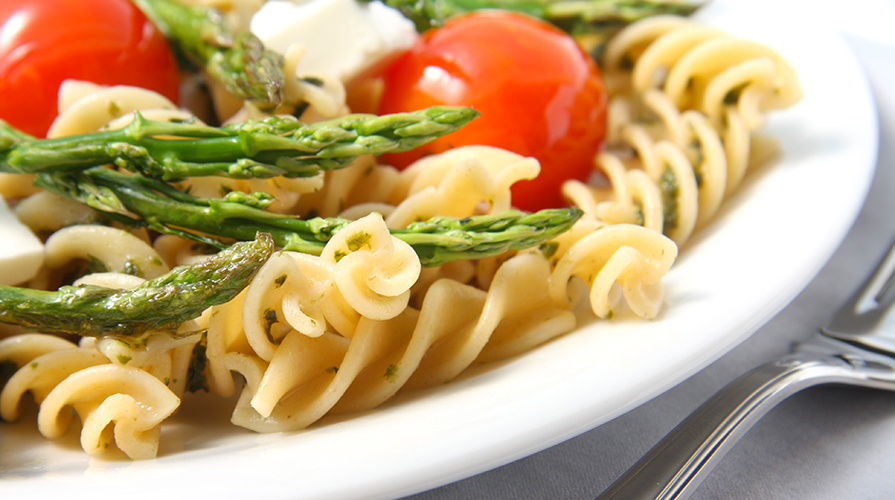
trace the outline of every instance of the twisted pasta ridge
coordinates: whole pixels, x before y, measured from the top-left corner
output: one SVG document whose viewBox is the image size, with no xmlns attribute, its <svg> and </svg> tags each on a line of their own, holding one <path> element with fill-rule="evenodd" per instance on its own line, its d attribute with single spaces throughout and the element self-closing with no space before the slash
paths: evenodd
<svg viewBox="0 0 895 500">
<path fill-rule="evenodd" d="M 591 304 L 600 317 L 609 317 L 625 302 L 630 310 L 644 317 L 655 317 L 663 297 L 661 280 L 677 253 L 676 245 L 662 234 L 636 225 L 610 225 L 586 220 L 558 239 L 548 258 L 543 251 L 520 252 L 504 261 L 497 269 L 487 290 L 446 278 L 437 279 L 428 286 L 419 309 L 405 306 L 397 315 L 379 320 L 360 313 L 347 336 L 327 330 L 320 335 L 308 335 L 285 323 L 280 334 L 265 335 L 262 352 L 216 349 L 218 333 L 212 320 L 209 327 L 208 366 L 230 366 L 238 358 L 245 372 L 246 381 L 231 419 L 233 423 L 262 433 L 303 429 L 328 414 L 360 411 L 373 408 L 393 397 L 400 390 L 438 385 L 454 379 L 472 364 L 491 361 L 521 353 L 573 329 L 577 325 L 568 291 L 570 278 L 578 277 L 591 287 Z M 247 302 L 241 309 L 245 325 L 256 321 L 268 309 L 306 308 L 297 295 L 258 288 L 268 307 Z M 294 276 L 304 272 L 298 262 L 286 255 L 265 265 L 275 271 L 258 273 L 264 281 L 287 273 L 278 286 L 303 283 Z M 260 337 L 245 342 L 229 341 L 236 346 L 254 345 Z M 245 328 L 246 335 L 258 335 L 254 326 Z M 289 299 L 300 303 L 287 306 Z"/>
<path fill-rule="evenodd" d="M 375 407 L 395 395 L 400 389 L 430 386 L 451 380 L 472 364 L 508 356 L 521 352 L 574 328 L 576 319 L 571 311 L 552 305 L 544 287 L 532 285 L 548 279 L 550 266 L 540 253 L 527 253 L 516 256 L 499 269 L 488 292 L 448 279 L 440 279 L 429 287 L 420 310 L 405 307 L 398 316 L 382 320 L 361 316 L 351 338 L 328 332 L 318 337 L 310 337 L 292 329 L 279 343 L 257 384 L 247 382 L 232 419 L 235 424 L 262 432 L 302 429 L 328 413 L 354 412 Z"/>
<path fill-rule="evenodd" d="M 672 16 L 657 16 L 630 25 L 607 46 L 604 63 L 608 80 L 621 89 L 610 102 L 608 146 L 594 162 L 609 180 L 608 187 L 591 188 L 573 180 L 563 187 L 566 196 L 584 209 L 588 217 L 610 223 L 635 223 L 662 232 L 681 246 L 716 214 L 723 200 L 738 188 L 750 166 L 767 159 L 777 146 L 754 133 L 763 126 L 767 111 L 789 107 L 800 99 L 803 93 L 792 66 L 773 50 L 756 42 L 737 38 L 716 29 L 701 26 L 691 20 Z"/>
<path fill-rule="evenodd" d="M 678 249 L 674 242 L 651 229 L 632 224 L 619 224 L 600 227 L 600 222 L 580 221 L 553 255 L 554 267 L 548 286 L 550 296 L 556 305 L 569 307 L 568 283 L 572 277 L 577 277 L 586 283 L 589 289 L 589 301 L 594 314 L 600 318 L 611 318 L 622 306 L 626 306 L 638 316 L 651 319 L 657 317 L 664 297 L 664 288 L 661 281 L 677 257 Z"/>
<path fill-rule="evenodd" d="M 78 346 L 52 335 L 28 333 L 8 338 L 0 342 L 0 361 L 15 363 L 18 367 L 0 392 L 0 416 L 6 421 L 18 420 L 20 403 L 26 391 L 31 393 L 38 406 L 38 430 L 49 439 L 59 438 L 66 433 L 72 422 L 73 411 L 81 420 L 81 446 L 88 454 L 99 455 L 114 444 L 132 459 L 152 458 L 157 455 L 159 436 L 159 424 L 179 406 L 180 399 L 161 381 L 145 369 L 113 363 L 107 357 L 88 342 L 86 346 Z"/>
<path fill-rule="evenodd" d="M 680 110 L 691 109 L 704 113 L 712 122 L 720 122 L 727 107 L 734 103 L 743 116 L 756 118 L 748 122 L 751 130 L 761 125 L 760 115 L 770 110 L 787 108 L 802 99 L 802 90 L 794 69 L 778 52 L 763 44 L 733 36 L 718 29 L 702 26 L 692 19 L 672 16 L 657 16 L 638 21 L 628 26 L 607 45 L 603 61 L 606 77 L 616 86 L 620 83 L 627 84 L 637 95 L 653 88 L 660 89 Z"/>
<path fill-rule="evenodd" d="M 155 457 L 158 450 L 160 423 L 172 414 L 179 405 L 180 399 L 160 381 L 147 372 L 137 368 L 114 364 L 100 364 L 82 369 L 61 380 L 47 395 L 41 404 L 38 416 L 38 430 L 49 439 L 61 437 L 67 432 L 72 417 L 71 412 L 64 411 L 68 407 L 73 408 L 81 420 L 81 446 L 89 454 L 101 454 L 114 443 L 122 451 L 132 459 L 142 459 Z"/>
</svg>

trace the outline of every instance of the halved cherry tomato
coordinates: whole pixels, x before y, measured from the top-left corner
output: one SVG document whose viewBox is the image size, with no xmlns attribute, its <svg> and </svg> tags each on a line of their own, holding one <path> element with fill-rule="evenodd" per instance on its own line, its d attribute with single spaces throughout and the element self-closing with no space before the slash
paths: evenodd
<svg viewBox="0 0 895 500">
<path fill-rule="evenodd" d="M 100 84 L 127 84 L 155 90 L 177 103 L 179 83 L 176 62 L 163 35 L 130 0 L 3 0 L 0 4 L 0 117 L 16 127 L 36 136 L 44 136 L 57 112 L 57 95 L 60 82 L 69 78 L 85 80 Z"/>
<path fill-rule="evenodd" d="M 559 188 L 566 179 L 586 180 L 593 170 L 593 159 L 605 136 L 607 99 L 604 82 L 594 62 L 570 36 L 549 24 L 530 16 L 502 11 L 480 11 L 450 19 L 444 27 L 427 31 L 416 45 L 387 68 L 384 74 L 384 90 L 378 113 L 409 111 L 439 104 L 470 106 L 482 115 L 460 130 L 407 153 L 387 155 L 384 160 L 401 169 L 423 155 L 441 152 L 460 145 L 482 144 L 500 147 L 540 160 L 542 171 L 536 180 L 519 182 L 512 187 L 513 204 L 521 209 L 532 210 L 565 205 Z"/>
</svg>

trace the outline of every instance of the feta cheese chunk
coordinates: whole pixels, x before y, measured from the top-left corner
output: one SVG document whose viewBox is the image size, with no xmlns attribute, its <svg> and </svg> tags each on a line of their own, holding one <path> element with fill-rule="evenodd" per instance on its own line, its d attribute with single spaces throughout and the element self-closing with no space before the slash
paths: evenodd
<svg viewBox="0 0 895 500">
<path fill-rule="evenodd" d="M 17 285 L 34 277 L 43 263 L 44 253 L 43 244 L 28 227 L 21 223 L 10 210 L 4 200 L 0 196 L 0 285 Z"/>
<path fill-rule="evenodd" d="M 300 2 L 281 0 L 270 0 L 264 4 L 251 20 L 250 29 L 267 47 L 283 54 L 292 43 L 304 44 L 306 51 L 297 68 L 297 75 L 329 75 L 348 82 L 370 70 L 385 64 L 403 51 L 410 48 L 418 36 L 413 23 L 396 10 L 378 1 L 363 4 L 355 0 L 307 0 Z"/>
</svg>

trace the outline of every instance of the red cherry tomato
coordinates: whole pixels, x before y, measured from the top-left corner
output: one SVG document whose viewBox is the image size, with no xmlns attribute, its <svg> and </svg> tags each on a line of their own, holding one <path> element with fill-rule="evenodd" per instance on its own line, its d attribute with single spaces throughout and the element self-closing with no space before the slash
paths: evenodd
<svg viewBox="0 0 895 500">
<path fill-rule="evenodd" d="M 36 136 L 44 136 L 57 113 L 57 94 L 60 83 L 65 79 L 79 79 L 101 84 L 127 84 L 155 90 L 177 103 L 179 86 L 176 62 L 163 35 L 130 0 L 1 0 L 0 5 L 0 117 L 16 127 Z"/>
<path fill-rule="evenodd" d="M 480 11 L 451 19 L 441 28 L 428 31 L 415 46 L 386 69 L 384 75 L 384 92 L 377 112 L 382 113 L 409 111 L 435 105 L 463 105 L 477 110 L 482 114 L 462 129 L 407 153 L 388 155 L 383 159 L 400 169 L 422 156 L 463 145 L 482 144 L 500 147 L 540 160 L 542 172 L 536 180 L 516 183 L 512 189 L 514 206 L 527 210 L 564 206 L 559 186 L 567 179 L 586 180 L 593 170 L 593 159 L 605 136 L 607 99 L 604 82 L 594 62 L 570 36 L 549 24 L 529 16 L 501 11 Z"/>
</svg>

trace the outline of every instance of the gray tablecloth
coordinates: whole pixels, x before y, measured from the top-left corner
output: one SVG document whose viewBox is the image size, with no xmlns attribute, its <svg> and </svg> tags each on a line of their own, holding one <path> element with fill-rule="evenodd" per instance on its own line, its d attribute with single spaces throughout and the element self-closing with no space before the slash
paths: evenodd
<svg viewBox="0 0 895 500">
<path fill-rule="evenodd" d="M 679 422 L 715 392 L 746 371 L 787 352 L 793 342 L 808 337 L 828 320 L 832 312 L 860 283 L 895 235 L 895 0 L 858 0 L 846 3 L 827 1 L 809 3 L 825 13 L 864 64 L 878 101 L 880 126 L 880 147 L 878 167 L 868 200 L 850 234 L 825 268 L 801 294 L 778 315 L 738 347 L 690 379 L 640 407 L 581 436 L 495 470 L 410 497 L 414 500 L 493 499 L 586 499 L 595 497 Z M 895 393 L 836 387 L 817 387 L 800 392 L 767 414 L 722 461 L 694 495 L 694 499 L 895 499 Z M 849 165 L 842 165 L 842 175 L 849 175 Z M 831 61 L 831 78 L 835 78 L 835 61 Z"/>
</svg>

